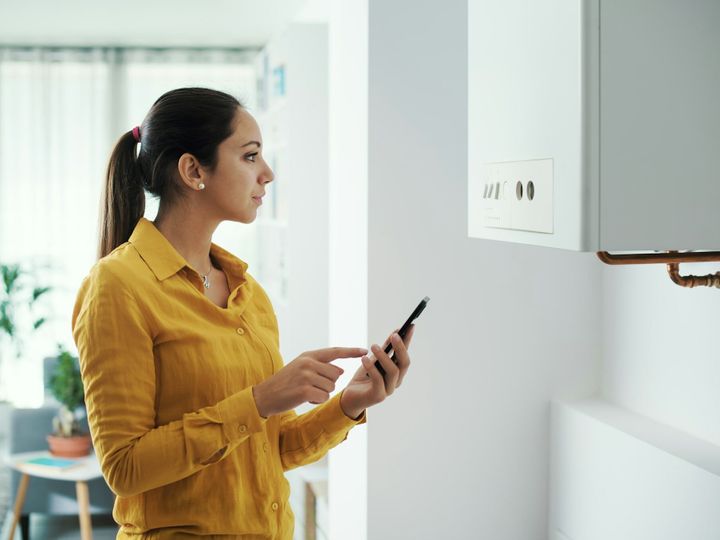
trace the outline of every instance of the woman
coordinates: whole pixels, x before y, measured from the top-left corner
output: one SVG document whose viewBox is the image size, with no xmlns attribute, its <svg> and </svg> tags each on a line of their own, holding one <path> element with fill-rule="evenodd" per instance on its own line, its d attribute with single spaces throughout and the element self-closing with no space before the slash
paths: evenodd
<svg viewBox="0 0 720 540">
<path fill-rule="evenodd" d="M 246 272 L 247 264 L 210 241 L 215 228 L 224 220 L 252 223 L 273 173 L 262 157 L 262 140 L 256 121 L 233 96 L 207 89 L 185 88 L 166 93 L 156 101 L 142 124 L 120 138 L 110 158 L 101 221 L 99 259 L 82 283 L 73 313 L 73 336 L 78 347 L 90 428 L 105 479 L 117 497 L 112 515 L 121 526 L 118 538 L 196 538 L 291 539 L 294 519 L 289 503 L 289 486 L 282 472 L 317 460 L 346 438 L 350 428 L 366 421 L 365 409 L 383 400 L 399 386 L 410 364 L 407 348 L 413 331 L 402 341 L 395 333 L 391 338 L 398 366 L 376 345 L 371 349 L 388 374 L 384 379 L 361 348 L 328 348 L 303 353 L 285 366 L 280 355 L 277 322 L 270 301 L 260 285 Z M 335 359 L 362 356 L 362 365 L 344 391 L 329 398 L 342 369 L 330 363 Z M 144 218 L 144 189 L 161 199 L 155 221 Z M 305 401 L 320 405 L 299 417 L 293 409 Z"/>
</svg>

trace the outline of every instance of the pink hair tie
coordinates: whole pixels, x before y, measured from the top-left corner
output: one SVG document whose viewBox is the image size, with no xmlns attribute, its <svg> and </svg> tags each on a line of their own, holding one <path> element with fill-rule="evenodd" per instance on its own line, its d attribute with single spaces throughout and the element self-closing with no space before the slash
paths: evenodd
<svg viewBox="0 0 720 540">
<path fill-rule="evenodd" d="M 139 143 L 141 139 L 140 138 L 140 130 L 139 126 L 137 126 L 132 129 L 132 133 L 135 140 L 135 141 Z"/>
</svg>

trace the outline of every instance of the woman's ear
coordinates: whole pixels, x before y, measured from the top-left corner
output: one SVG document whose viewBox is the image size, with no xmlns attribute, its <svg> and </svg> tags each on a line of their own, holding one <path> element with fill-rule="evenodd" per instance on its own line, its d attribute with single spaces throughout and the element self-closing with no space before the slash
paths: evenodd
<svg viewBox="0 0 720 540">
<path fill-rule="evenodd" d="M 204 182 L 205 173 L 202 167 L 196 158 L 191 153 L 183 153 L 178 160 L 178 171 L 181 179 L 184 184 L 194 190 L 198 190 L 198 185 Z"/>
</svg>

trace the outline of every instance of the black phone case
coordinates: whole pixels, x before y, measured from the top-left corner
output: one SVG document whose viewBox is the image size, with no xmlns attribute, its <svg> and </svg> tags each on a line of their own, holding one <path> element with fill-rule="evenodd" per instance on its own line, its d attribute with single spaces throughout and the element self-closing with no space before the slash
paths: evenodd
<svg viewBox="0 0 720 540">
<path fill-rule="evenodd" d="M 399 335 L 403 341 L 411 325 L 421 314 L 429 301 L 429 297 L 425 296 L 420 302 L 405 322 L 398 332 Z M 388 354 L 393 362 L 397 364 L 394 357 L 394 353 L 391 342 L 387 344 L 384 351 Z M 377 359 L 374 365 L 384 377 L 386 373 L 384 369 Z"/>
</svg>

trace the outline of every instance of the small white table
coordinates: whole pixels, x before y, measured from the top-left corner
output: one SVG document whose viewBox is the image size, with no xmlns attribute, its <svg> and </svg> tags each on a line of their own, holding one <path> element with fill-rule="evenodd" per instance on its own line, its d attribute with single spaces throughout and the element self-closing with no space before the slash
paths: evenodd
<svg viewBox="0 0 720 540">
<path fill-rule="evenodd" d="M 79 460 L 81 464 L 64 471 L 58 472 L 50 470 L 44 471 L 23 466 L 23 462 L 37 457 L 57 457 L 51 455 L 49 451 L 37 451 L 13 454 L 6 457 L 6 464 L 13 469 L 19 471 L 22 475 L 16 496 L 13 520 L 10 530 L 10 539 L 14 538 L 14 534 L 19 521 L 27 490 L 30 476 L 65 481 L 72 481 L 76 483 L 76 490 L 79 509 L 79 516 L 81 535 L 81 540 L 92 540 L 92 531 L 89 507 L 89 491 L 87 481 L 103 476 L 96 455 L 92 453 L 82 458 L 68 458 Z"/>
</svg>

